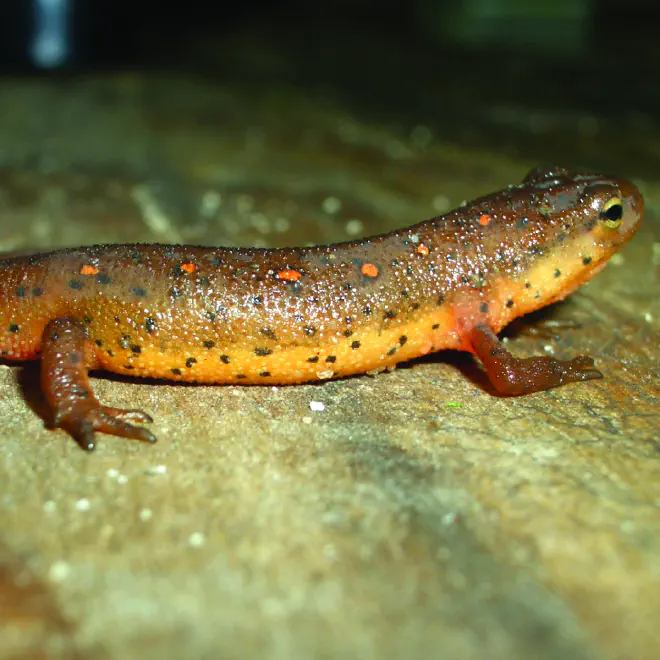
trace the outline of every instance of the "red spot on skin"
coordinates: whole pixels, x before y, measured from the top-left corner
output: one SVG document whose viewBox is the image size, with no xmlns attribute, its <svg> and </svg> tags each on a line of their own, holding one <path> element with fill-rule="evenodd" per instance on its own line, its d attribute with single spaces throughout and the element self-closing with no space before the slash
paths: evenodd
<svg viewBox="0 0 660 660">
<path fill-rule="evenodd" d="M 417 249 L 418 253 L 424 255 L 422 256 L 426 256 L 428 255 L 430 251 L 428 247 L 424 244 L 420 244 Z"/>
<path fill-rule="evenodd" d="M 189 263 L 183 263 L 185 264 L 181 264 L 180 269 L 185 272 L 189 274 L 192 274 L 197 268 L 195 264 Z"/>
<path fill-rule="evenodd" d="M 366 276 L 372 278 L 376 278 L 379 274 L 379 270 L 377 266 L 373 264 L 369 263 L 364 263 L 361 268 L 361 273 Z"/>
<path fill-rule="evenodd" d="M 492 216 L 491 216 L 487 214 L 483 214 L 479 217 L 478 222 L 480 226 L 485 227 L 489 225 L 492 220 Z"/>
<path fill-rule="evenodd" d="M 80 272 L 81 275 L 96 275 L 99 273 L 99 269 L 91 265 L 87 264 L 86 264 L 81 267 Z"/>
<path fill-rule="evenodd" d="M 277 273 L 277 278 L 282 280 L 295 282 L 301 279 L 302 275 L 299 271 L 293 270 L 282 270 Z"/>
</svg>

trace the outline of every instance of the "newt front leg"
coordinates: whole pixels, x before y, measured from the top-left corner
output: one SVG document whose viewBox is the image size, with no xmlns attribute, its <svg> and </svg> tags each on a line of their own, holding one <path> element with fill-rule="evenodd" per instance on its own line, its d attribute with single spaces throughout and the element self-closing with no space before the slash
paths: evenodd
<svg viewBox="0 0 660 660">
<path fill-rule="evenodd" d="M 478 324 L 468 334 L 469 340 L 476 354 L 482 363 L 493 386 L 501 393 L 511 395 L 518 395 L 550 389 L 568 383 L 603 378 L 602 373 L 595 368 L 593 359 L 587 356 L 580 356 L 567 361 L 563 361 L 547 356 L 542 356 L 520 359 L 513 356 L 504 348 L 491 328 L 485 324 Z"/>
<path fill-rule="evenodd" d="M 88 371 L 96 366 L 96 357 L 85 327 L 78 319 L 67 317 L 56 319 L 48 323 L 43 333 L 41 363 L 41 386 L 52 412 L 54 426 L 67 430 L 83 449 L 90 451 L 95 448 L 95 432 L 102 432 L 118 436 L 150 442 L 156 442 L 155 436 L 145 428 L 134 426 L 127 421 L 152 422 L 151 416 L 140 410 L 114 408 L 102 405 L 94 395 L 88 377 Z"/>
</svg>

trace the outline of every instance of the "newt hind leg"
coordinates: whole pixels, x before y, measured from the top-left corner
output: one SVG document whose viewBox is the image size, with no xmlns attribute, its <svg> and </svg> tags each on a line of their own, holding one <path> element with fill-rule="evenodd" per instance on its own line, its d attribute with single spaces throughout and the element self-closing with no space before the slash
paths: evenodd
<svg viewBox="0 0 660 660">
<path fill-rule="evenodd" d="M 542 356 L 520 359 L 513 356 L 505 349 L 489 326 L 480 323 L 469 332 L 469 340 L 476 354 L 484 366 L 492 384 L 501 394 L 518 395 L 546 390 L 569 383 L 602 378 L 602 373 L 595 368 L 593 359 L 586 356 L 579 356 L 567 361 L 563 361 L 547 356 Z"/>
<path fill-rule="evenodd" d="M 53 415 L 54 425 L 67 431 L 83 449 L 90 451 L 95 448 L 95 432 L 102 432 L 117 436 L 154 443 L 157 439 L 148 429 L 132 425 L 128 422 L 152 422 L 151 416 L 140 410 L 120 409 L 101 405 L 93 393 L 88 376 L 88 370 L 94 368 L 96 359 L 84 325 L 77 318 L 57 318 L 48 323 L 43 333 L 41 359 L 41 386 Z"/>
</svg>

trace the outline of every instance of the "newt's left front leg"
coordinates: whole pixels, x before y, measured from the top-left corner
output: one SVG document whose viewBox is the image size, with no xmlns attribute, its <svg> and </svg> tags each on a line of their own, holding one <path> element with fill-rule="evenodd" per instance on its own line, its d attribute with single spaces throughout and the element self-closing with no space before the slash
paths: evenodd
<svg viewBox="0 0 660 660">
<path fill-rule="evenodd" d="M 565 362 L 549 356 L 543 356 L 519 359 L 513 356 L 504 348 L 491 328 L 485 324 L 478 324 L 468 334 L 468 338 L 477 356 L 483 364 L 493 386 L 501 393 L 511 395 L 518 395 L 550 389 L 568 383 L 603 378 L 602 373 L 595 368 L 593 359 L 586 356 L 579 356 Z"/>
<path fill-rule="evenodd" d="M 156 437 L 146 428 L 134 426 L 127 421 L 152 422 L 151 417 L 141 410 L 119 409 L 101 405 L 92 391 L 87 372 L 96 366 L 96 358 L 85 327 L 78 319 L 67 317 L 56 319 L 48 323 L 43 333 L 41 357 L 41 386 L 52 412 L 54 425 L 69 432 L 83 449 L 90 451 L 95 448 L 95 432 L 102 432 L 118 436 L 155 443 Z"/>
</svg>

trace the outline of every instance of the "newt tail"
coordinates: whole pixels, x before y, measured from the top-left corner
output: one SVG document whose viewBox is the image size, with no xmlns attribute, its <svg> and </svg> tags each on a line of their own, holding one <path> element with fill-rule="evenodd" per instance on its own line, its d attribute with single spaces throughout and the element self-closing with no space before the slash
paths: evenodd
<svg viewBox="0 0 660 660">
<path fill-rule="evenodd" d="M 591 358 L 580 356 L 566 362 L 547 357 L 516 359 L 499 344 L 497 333 L 516 318 L 566 297 L 600 270 L 614 253 L 633 236 L 644 216 L 644 201 L 636 186 L 624 179 L 555 168 L 533 170 L 521 183 L 471 202 L 445 215 L 390 233 L 350 242 L 302 248 L 238 249 L 149 244 L 88 246 L 0 260 L 0 352 L 8 360 L 41 359 L 41 384 L 53 415 L 53 424 L 68 431 L 84 449 L 94 449 L 96 432 L 154 442 L 153 433 L 131 422 L 151 422 L 146 412 L 103 407 L 92 392 L 87 373 L 95 368 L 135 376 L 210 383 L 253 384 L 293 384 L 381 370 L 433 351 L 448 349 L 468 350 L 479 358 L 496 390 L 514 396 L 602 377 Z"/>
</svg>

